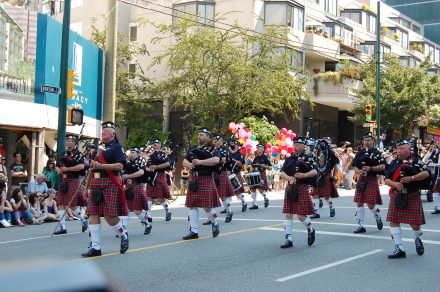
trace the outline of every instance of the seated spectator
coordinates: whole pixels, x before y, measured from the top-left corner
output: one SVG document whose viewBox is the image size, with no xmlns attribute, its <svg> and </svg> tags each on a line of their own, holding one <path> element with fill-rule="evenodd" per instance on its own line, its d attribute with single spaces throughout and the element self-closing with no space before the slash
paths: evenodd
<svg viewBox="0 0 440 292">
<path fill-rule="evenodd" d="M 31 192 L 29 198 L 29 203 L 30 205 L 29 210 L 34 217 L 39 221 L 41 222 L 47 218 L 47 215 L 41 212 L 41 207 L 40 202 L 38 198 L 37 193 L 33 192 Z"/>
<path fill-rule="evenodd" d="M 10 225 L 11 221 L 11 215 L 13 210 L 12 207 L 9 202 L 6 198 L 7 197 L 6 190 L 6 184 L 3 180 L 0 183 L 0 221 L 5 220 L 7 221 L 7 224 L 4 224 L 0 223 L 0 227 L 14 227 L 14 225 Z"/>
<path fill-rule="evenodd" d="M 19 226 L 22 227 L 26 225 L 22 222 L 26 219 L 34 224 L 38 225 L 42 224 L 30 213 L 29 208 L 29 198 L 28 196 L 24 196 L 20 188 L 16 188 L 12 191 L 12 195 L 10 201 L 11 205 L 13 209 L 13 217 Z"/>
<path fill-rule="evenodd" d="M 55 188 L 56 178 L 55 161 L 52 159 L 48 159 L 46 166 L 43 170 L 42 172 L 45 176 L 45 182 L 47 186 L 47 188 Z"/>
<path fill-rule="evenodd" d="M 56 190 L 52 188 L 48 190 L 48 196 L 47 198 L 43 200 L 41 208 L 43 213 L 47 216 L 46 222 L 47 221 L 59 221 L 60 219 L 58 213 L 57 204 L 55 200 L 56 194 Z"/>
<path fill-rule="evenodd" d="M 29 182 L 28 185 L 26 193 L 27 196 L 29 196 L 31 192 L 33 192 L 37 193 L 38 197 L 46 197 L 46 195 L 48 188 L 45 182 L 45 175 L 43 174 L 37 174 L 34 179 Z"/>
</svg>

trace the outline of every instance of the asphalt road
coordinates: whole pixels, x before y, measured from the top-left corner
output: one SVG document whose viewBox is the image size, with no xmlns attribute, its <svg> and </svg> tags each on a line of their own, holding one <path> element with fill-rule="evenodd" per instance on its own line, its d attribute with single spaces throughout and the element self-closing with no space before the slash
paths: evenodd
<svg viewBox="0 0 440 292">
<path fill-rule="evenodd" d="M 341 197 L 334 200 L 337 216 L 330 218 L 327 204 L 321 209 L 321 218 L 312 221 L 316 232 L 316 240 L 312 247 L 307 245 L 307 233 L 305 227 L 294 216 L 293 248 L 283 249 L 278 248 L 284 241 L 284 216 L 281 212 L 283 194 L 269 192 L 270 206 L 264 209 L 261 195 L 259 199 L 260 209 L 241 212 L 241 203 L 235 199 L 232 204 L 234 215 L 232 223 L 224 223 L 225 214 L 219 214 L 220 234 L 217 238 L 212 238 L 211 227 L 201 225 L 207 219 L 204 211 L 200 208 L 199 240 L 183 241 L 181 237 L 188 233 L 189 223 L 187 219 L 188 209 L 184 207 L 184 198 L 180 198 L 170 206 L 173 216 L 171 221 L 165 222 L 165 212 L 161 206 L 153 206 L 153 228 L 151 234 L 143 235 L 143 227 L 132 212 L 129 228 L 130 248 L 126 254 L 119 254 L 119 239 L 115 238 L 115 233 L 105 222 L 102 226 L 101 243 L 103 257 L 82 259 L 79 254 L 88 250 L 88 232 L 81 233 L 80 223 L 76 221 L 67 222 L 68 235 L 50 237 L 56 223 L 46 223 L 40 226 L 18 227 L 0 230 L 0 282 L 4 283 L 4 279 L 9 275 L 18 276 L 13 268 L 6 268 L 14 273 L 5 272 L 5 267 L 10 267 L 12 263 L 26 261 L 19 267 L 20 275 L 37 275 L 31 281 L 33 287 L 48 287 L 39 283 L 46 282 L 44 275 L 54 275 L 41 263 L 63 263 L 55 269 L 62 272 L 61 276 L 49 278 L 54 284 L 58 281 L 72 288 L 68 281 L 86 281 L 81 272 L 89 271 L 86 265 L 96 266 L 114 283 L 124 291 L 287 291 L 294 290 L 305 291 L 429 291 L 438 289 L 440 281 L 438 264 L 440 260 L 440 215 L 430 215 L 435 203 L 426 202 L 426 196 L 422 196 L 427 224 L 423 226 L 425 253 L 422 257 L 416 254 L 413 233 L 408 225 L 402 225 L 404 244 L 407 254 L 407 259 L 388 260 L 386 256 L 394 251 L 394 241 L 390 238 L 389 226 L 385 220 L 388 203 L 387 187 L 381 187 L 384 205 L 380 208 L 385 227 L 381 231 L 377 230 L 373 215 L 366 209 L 367 234 L 354 234 L 357 225 L 353 200 L 354 191 L 340 191 Z M 16 282 L 14 291 L 19 291 L 20 283 Z M 249 206 L 252 198 L 246 194 Z"/>
</svg>

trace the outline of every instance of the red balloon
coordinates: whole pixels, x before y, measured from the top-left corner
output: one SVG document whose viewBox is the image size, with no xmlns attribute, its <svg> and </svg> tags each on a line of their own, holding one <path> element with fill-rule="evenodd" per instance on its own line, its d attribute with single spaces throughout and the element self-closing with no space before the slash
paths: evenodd
<svg viewBox="0 0 440 292">
<path fill-rule="evenodd" d="M 288 153 L 293 153 L 294 149 L 293 147 L 288 147 L 287 150 Z"/>
<path fill-rule="evenodd" d="M 270 151 L 267 147 L 264 152 L 267 154 L 271 153 L 270 152 Z"/>
<path fill-rule="evenodd" d="M 278 153 L 279 152 L 277 147 L 272 147 L 272 153 Z"/>
<path fill-rule="evenodd" d="M 277 139 L 281 140 L 282 136 L 283 135 L 279 134 L 277 135 Z"/>
<path fill-rule="evenodd" d="M 282 134 L 286 134 L 287 133 L 287 129 L 286 128 L 282 128 L 281 131 Z"/>
<path fill-rule="evenodd" d="M 244 148 L 240 150 L 241 154 L 245 155 L 246 153 L 246 148 Z"/>
<path fill-rule="evenodd" d="M 272 147 L 271 143 L 266 143 L 266 148 L 271 148 Z"/>
</svg>

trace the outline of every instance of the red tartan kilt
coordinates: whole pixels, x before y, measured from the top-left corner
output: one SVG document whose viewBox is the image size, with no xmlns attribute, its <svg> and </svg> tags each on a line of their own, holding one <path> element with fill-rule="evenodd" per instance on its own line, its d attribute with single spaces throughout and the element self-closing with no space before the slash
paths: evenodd
<svg viewBox="0 0 440 292">
<path fill-rule="evenodd" d="M 187 207 L 196 207 L 213 208 L 217 208 L 221 206 L 216 186 L 215 185 L 213 177 L 192 177 L 191 180 L 196 180 L 198 184 L 197 191 L 193 192 L 188 189 L 185 205 Z"/>
<path fill-rule="evenodd" d="M 217 190 L 219 197 L 230 197 L 234 195 L 233 188 L 228 176 L 228 172 L 226 171 L 222 171 L 220 175 L 216 174 L 213 175 L 220 177 L 219 178 L 219 185 L 217 186 Z"/>
<path fill-rule="evenodd" d="M 421 193 L 419 192 L 408 193 L 408 202 L 406 208 L 400 209 L 395 207 L 395 193 L 390 193 L 390 201 L 386 221 L 398 223 L 414 224 L 419 225 L 426 224 L 425 219 L 423 208 L 421 200 Z"/>
<path fill-rule="evenodd" d="M 338 198 L 339 196 L 338 192 L 334 183 L 329 181 L 330 176 L 331 178 L 331 173 L 329 173 L 325 175 L 324 179 L 325 183 L 323 187 L 313 187 L 313 195 L 317 195 L 320 197 L 325 197 Z"/>
<path fill-rule="evenodd" d="M 297 189 L 299 193 L 298 201 L 292 201 L 287 198 L 287 191 L 291 186 L 290 184 L 286 187 L 283 207 L 282 213 L 286 213 L 302 215 L 310 215 L 315 213 L 308 186 L 304 184 L 297 185 Z"/>
<path fill-rule="evenodd" d="M 128 209 L 133 210 L 148 210 L 148 207 L 146 193 L 144 187 L 144 185 L 139 183 L 134 183 L 132 184 L 126 184 L 125 186 L 126 188 L 130 188 L 132 189 L 134 194 L 133 199 L 134 200 L 126 200 L 127 202 Z"/>
<path fill-rule="evenodd" d="M 260 175 L 262 183 L 259 187 L 250 187 L 250 189 L 253 193 L 254 192 L 258 189 L 263 190 L 269 190 L 268 182 L 267 180 L 266 171 L 262 172 L 260 172 Z"/>
<path fill-rule="evenodd" d="M 123 203 L 120 195 L 118 187 L 114 184 L 111 178 L 104 178 L 96 179 L 92 178 L 90 184 L 90 189 L 101 189 L 103 193 L 104 197 L 103 201 L 97 204 L 93 204 L 91 193 L 88 196 L 88 208 L 87 210 L 89 215 L 97 215 L 102 216 L 106 215 L 111 216 L 128 216 L 128 210 L 126 204 Z M 123 183 L 121 177 L 117 176 L 118 179 L 121 184 Z"/>
<path fill-rule="evenodd" d="M 158 172 L 156 179 L 155 185 L 153 186 L 147 183 L 146 192 L 147 197 L 154 198 L 171 198 L 170 191 L 168 185 L 167 186 L 166 176 L 165 172 Z"/>
<path fill-rule="evenodd" d="M 58 188 L 58 192 L 56 198 L 57 205 L 59 205 L 68 206 L 70 201 L 78 188 L 80 184 L 81 180 L 80 178 L 63 178 L 62 181 L 67 183 L 69 187 L 68 188 L 68 192 L 66 193 L 60 193 Z M 71 207 L 80 206 L 86 206 L 86 202 L 84 202 L 83 197 L 83 188 L 81 187 L 78 191 L 75 198 L 70 205 Z"/>
<path fill-rule="evenodd" d="M 363 177 L 359 178 L 367 181 L 367 185 L 365 190 L 361 192 L 361 191 L 356 190 L 355 193 L 354 202 L 361 202 L 365 203 L 382 205 L 382 199 L 380 193 L 378 182 L 376 177 L 366 176 L 367 177 Z"/>
<path fill-rule="evenodd" d="M 244 187 L 243 176 L 242 178 L 241 172 L 237 172 L 239 173 L 236 173 L 236 176 L 238 180 L 241 184 L 241 187 L 234 192 L 236 196 L 237 195 L 238 195 L 245 192 Z"/>
<path fill-rule="evenodd" d="M 436 185 L 435 186 L 432 192 L 435 193 L 439 193 L 440 191 L 440 179 L 437 179 Z"/>
</svg>

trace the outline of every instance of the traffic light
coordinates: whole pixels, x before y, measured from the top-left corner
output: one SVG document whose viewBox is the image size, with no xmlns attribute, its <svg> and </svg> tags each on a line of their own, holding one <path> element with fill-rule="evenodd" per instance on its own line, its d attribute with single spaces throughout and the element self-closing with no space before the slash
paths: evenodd
<svg viewBox="0 0 440 292">
<path fill-rule="evenodd" d="M 372 123 L 377 122 L 374 120 L 373 111 L 374 107 L 375 109 L 376 104 L 367 104 L 365 108 L 365 120 Z"/>
<path fill-rule="evenodd" d="M 73 109 L 68 109 L 67 114 L 67 123 L 73 125 L 82 125 L 83 123 L 83 119 L 84 113 L 82 109 L 71 108 Z"/>
<path fill-rule="evenodd" d="M 79 75 L 71 69 L 68 69 L 68 73 L 67 88 L 67 99 L 70 99 L 75 97 L 78 93 L 75 89 L 74 87 L 78 85 L 79 85 L 75 80 L 75 78 Z"/>
</svg>

